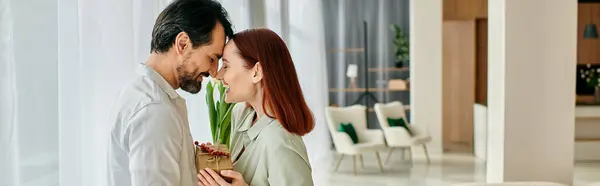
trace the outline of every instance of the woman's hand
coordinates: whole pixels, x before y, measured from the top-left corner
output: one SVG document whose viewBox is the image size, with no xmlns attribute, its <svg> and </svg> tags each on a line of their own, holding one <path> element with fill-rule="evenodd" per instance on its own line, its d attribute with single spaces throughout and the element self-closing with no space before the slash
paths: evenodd
<svg viewBox="0 0 600 186">
<path fill-rule="evenodd" d="M 225 170 L 221 171 L 221 175 L 226 176 L 224 177 L 232 178 L 232 183 L 229 183 L 224 180 L 221 176 L 211 169 L 209 168 L 205 168 L 207 169 L 201 170 L 201 172 L 197 176 L 199 180 L 198 185 L 209 186 L 248 186 L 244 181 L 242 176 L 240 173 L 230 170 Z"/>
</svg>

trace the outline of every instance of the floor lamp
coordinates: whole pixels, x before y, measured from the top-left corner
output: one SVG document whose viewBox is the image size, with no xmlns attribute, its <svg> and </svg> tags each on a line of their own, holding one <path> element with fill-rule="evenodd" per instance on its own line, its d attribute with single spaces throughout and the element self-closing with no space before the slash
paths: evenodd
<svg viewBox="0 0 600 186">
<path fill-rule="evenodd" d="M 363 24 L 364 50 L 364 70 L 363 68 L 365 79 L 365 87 L 364 91 L 354 103 L 355 104 L 357 104 L 364 99 L 368 99 L 369 98 L 373 100 L 374 102 L 378 102 L 376 97 L 369 90 L 368 68 L 368 47 L 367 28 L 367 22 L 363 20 Z"/>
</svg>

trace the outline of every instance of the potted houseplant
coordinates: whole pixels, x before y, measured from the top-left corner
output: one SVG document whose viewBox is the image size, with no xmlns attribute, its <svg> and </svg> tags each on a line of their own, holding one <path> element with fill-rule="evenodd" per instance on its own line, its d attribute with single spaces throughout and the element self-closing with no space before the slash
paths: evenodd
<svg viewBox="0 0 600 186">
<path fill-rule="evenodd" d="M 398 25 L 394 24 L 393 23 L 390 27 L 391 31 L 394 32 L 394 36 L 392 42 L 394 46 L 395 63 L 395 67 L 399 68 L 403 67 L 403 63 L 407 62 L 408 64 L 409 58 L 409 42 L 407 38 L 402 30 Z"/>
<path fill-rule="evenodd" d="M 225 91 L 226 89 L 223 85 L 223 83 L 217 80 L 215 80 L 208 83 L 207 88 L 207 94 L 206 100 L 209 112 L 210 126 L 214 144 L 223 144 L 229 146 L 229 142 L 231 127 L 231 112 L 233 108 L 234 104 L 225 102 Z M 214 97 L 215 87 L 218 94 L 219 100 L 215 101 Z"/>
<path fill-rule="evenodd" d="M 592 68 L 590 64 L 587 64 L 587 68 L 585 69 L 580 69 L 580 78 L 585 79 L 589 87 L 594 87 L 594 99 L 596 103 L 600 103 L 600 68 Z"/>
<path fill-rule="evenodd" d="M 206 100 L 209 112 L 210 125 L 213 143 L 204 143 L 200 144 L 196 140 L 195 155 L 195 163 L 198 174 L 202 170 L 206 168 L 212 169 L 218 173 L 222 170 L 232 170 L 233 166 L 231 160 L 229 150 L 229 142 L 231 130 L 231 114 L 234 104 L 224 102 L 226 89 L 221 82 L 215 80 L 208 83 L 206 91 L 207 90 Z M 219 93 L 217 101 L 215 103 L 215 91 Z"/>
</svg>

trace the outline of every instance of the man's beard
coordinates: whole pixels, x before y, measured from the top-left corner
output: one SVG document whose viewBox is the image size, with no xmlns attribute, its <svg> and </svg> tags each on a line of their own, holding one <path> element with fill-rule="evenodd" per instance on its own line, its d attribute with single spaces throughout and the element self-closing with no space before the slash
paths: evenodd
<svg viewBox="0 0 600 186">
<path fill-rule="evenodd" d="M 184 59 L 181 65 L 177 67 L 177 71 L 179 76 L 180 88 L 183 90 L 192 94 L 196 94 L 197 93 L 201 90 L 202 86 L 202 81 L 198 80 L 198 76 L 207 74 L 205 73 L 201 73 L 197 75 L 193 73 L 189 73 L 185 71 L 185 64 L 189 63 L 189 55 L 184 58 Z"/>
<path fill-rule="evenodd" d="M 186 74 L 180 75 L 179 80 L 181 89 L 192 94 L 196 94 L 197 93 L 201 90 L 202 86 L 202 81 L 200 81 L 196 78 L 198 77 L 193 75 L 194 74 L 187 73 Z M 182 73 L 182 70 L 181 72 L 179 67 L 178 69 L 178 72 Z"/>
</svg>

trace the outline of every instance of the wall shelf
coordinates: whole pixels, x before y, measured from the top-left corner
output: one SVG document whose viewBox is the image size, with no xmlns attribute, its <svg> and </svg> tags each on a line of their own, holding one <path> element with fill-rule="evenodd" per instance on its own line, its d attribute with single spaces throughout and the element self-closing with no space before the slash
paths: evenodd
<svg viewBox="0 0 600 186">
<path fill-rule="evenodd" d="M 409 69 L 408 67 L 405 67 L 401 68 L 368 68 L 368 71 L 371 72 L 397 72 L 408 71 Z"/>
<path fill-rule="evenodd" d="M 328 53 L 335 53 L 339 52 L 350 53 L 361 53 L 365 51 L 364 48 L 343 48 L 339 49 L 332 49 L 328 50 Z"/>
</svg>

